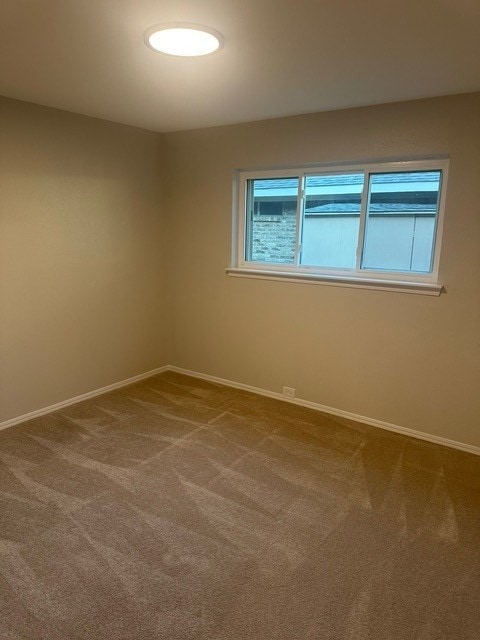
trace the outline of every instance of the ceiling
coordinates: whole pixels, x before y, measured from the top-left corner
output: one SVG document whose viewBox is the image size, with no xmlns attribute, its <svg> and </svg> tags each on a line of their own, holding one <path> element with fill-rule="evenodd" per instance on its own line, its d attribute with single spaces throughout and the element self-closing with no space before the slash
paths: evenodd
<svg viewBox="0 0 480 640">
<path fill-rule="evenodd" d="M 0 95 L 158 131 L 173 131 L 272 118 L 280 116 L 480 90 L 480 1 L 474 0 L 268 0 L 0 0 Z M 225 36 L 225 47 L 215 55 L 194 59 L 175 58 L 156 53 L 147 48 L 142 39 L 146 29 L 158 23 L 179 21 L 209 25 Z"/>
</svg>

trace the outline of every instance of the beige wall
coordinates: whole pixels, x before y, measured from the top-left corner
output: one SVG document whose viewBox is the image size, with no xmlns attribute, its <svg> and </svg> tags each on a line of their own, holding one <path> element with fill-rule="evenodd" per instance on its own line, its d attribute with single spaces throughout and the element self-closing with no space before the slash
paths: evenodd
<svg viewBox="0 0 480 640">
<path fill-rule="evenodd" d="M 480 94 L 461 96 L 294 117 L 249 124 L 170 134 L 165 137 L 168 162 L 166 197 L 169 245 L 169 278 L 173 326 L 172 365 L 280 392 L 283 385 L 295 387 L 299 398 L 473 445 L 480 445 Z M 233 169 L 292 164 L 422 157 L 447 153 L 451 158 L 440 278 L 447 290 L 441 297 L 234 278 L 224 274 L 230 259 L 232 173 Z"/>
<path fill-rule="evenodd" d="M 168 332 L 164 285 L 163 223 L 160 202 L 162 179 L 160 137 L 153 133 L 1 98 L 0 112 L 0 422 L 153 369 L 168 362 Z"/>
<path fill-rule="evenodd" d="M 296 387 L 297 397 L 469 444 L 480 446 L 480 249 L 480 94 L 303 116 L 160 136 L 149 132 L 0 98 L 0 422 L 170 363 L 185 368 L 276 391 L 284 385 Z M 420 157 L 447 153 L 451 159 L 440 278 L 448 291 L 439 298 L 386 292 L 231 278 L 224 271 L 230 260 L 232 173 L 234 169 L 308 163 Z"/>
</svg>

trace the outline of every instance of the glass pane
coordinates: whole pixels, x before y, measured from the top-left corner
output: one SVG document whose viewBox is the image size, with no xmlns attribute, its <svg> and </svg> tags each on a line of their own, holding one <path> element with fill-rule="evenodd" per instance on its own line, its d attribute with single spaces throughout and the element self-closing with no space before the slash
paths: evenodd
<svg viewBox="0 0 480 640">
<path fill-rule="evenodd" d="M 365 236 L 362 260 L 362 268 L 380 270 L 427 273 L 432 271 L 432 266 L 441 177 L 441 171 L 419 171 L 415 172 L 379 173 L 370 175 L 370 191 L 367 212 Z"/>
<path fill-rule="evenodd" d="M 298 195 L 298 178 L 281 178 L 277 179 L 256 179 L 248 180 L 247 187 L 246 261 L 261 262 L 289 264 L 293 264 L 295 259 L 296 233 L 296 218 Z"/>
<path fill-rule="evenodd" d="M 362 192 L 364 183 L 364 172 L 355 173 L 307 176 L 305 183 L 305 193 L 306 197 L 302 231 L 302 246 L 301 261 L 302 265 L 349 269 L 355 268 Z"/>
</svg>

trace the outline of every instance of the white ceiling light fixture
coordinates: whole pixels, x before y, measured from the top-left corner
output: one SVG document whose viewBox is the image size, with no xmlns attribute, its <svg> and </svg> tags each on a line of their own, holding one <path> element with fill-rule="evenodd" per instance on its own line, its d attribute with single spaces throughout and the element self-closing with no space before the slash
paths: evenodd
<svg viewBox="0 0 480 640">
<path fill-rule="evenodd" d="M 145 42 L 152 50 L 174 56 L 187 57 L 205 56 L 216 52 L 222 48 L 224 42 L 224 38 L 221 34 L 213 29 L 199 25 L 186 23 L 170 23 L 153 26 L 145 32 Z"/>
</svg>

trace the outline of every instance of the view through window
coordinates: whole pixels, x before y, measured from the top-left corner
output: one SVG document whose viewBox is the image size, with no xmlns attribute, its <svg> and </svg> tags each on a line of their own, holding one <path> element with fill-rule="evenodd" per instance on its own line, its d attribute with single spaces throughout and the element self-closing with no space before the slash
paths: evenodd
<svg viewBox="0 0 480 640">
<path fill-rule="evenodd" d="M 239 251 L 241 266 L 291 272 L 350 273 L 361 277 L 370 274 L 427 278 L 435 276 L 438 265 L 441 215 L 447 166 L 445 161 L 433 162 L 389 163 L 341 171 L 324 169 L 317 171 L 309 169 L 289 173 L 285 170 L 243 175 L 241 181 Z"/>
</svg>

